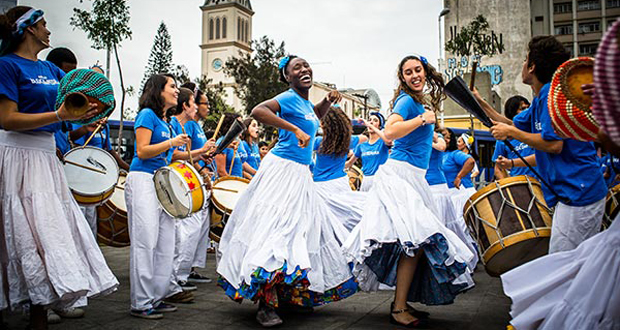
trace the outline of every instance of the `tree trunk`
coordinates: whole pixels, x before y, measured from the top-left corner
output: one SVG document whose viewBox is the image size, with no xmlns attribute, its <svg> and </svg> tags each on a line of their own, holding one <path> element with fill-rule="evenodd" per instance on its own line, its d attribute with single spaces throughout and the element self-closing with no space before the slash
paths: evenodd
<svg viewBox="0 0 620 330">
<path fill-rule="evenodd" d="M 120 61 L 117 50 L 117 46 L 114 44 L 114 52 L 118 68 L 122 94 L 120 108 L 121 112 L 120 113 L 120 123 L 119 127 L 118 140 L 117 150 L 121 155 L 121 149 L 123 133 L 124 113 L 124 104 L 126 92 L 125 89 L 123 77 Z"/>
<path fill-rule="evenodd" d="M 111 53 L 110 48 L 107 48 L 106 53 L 106 65 L 105 72 L 106 78 L 110 79 L 110 61 Z"/>
</svg>

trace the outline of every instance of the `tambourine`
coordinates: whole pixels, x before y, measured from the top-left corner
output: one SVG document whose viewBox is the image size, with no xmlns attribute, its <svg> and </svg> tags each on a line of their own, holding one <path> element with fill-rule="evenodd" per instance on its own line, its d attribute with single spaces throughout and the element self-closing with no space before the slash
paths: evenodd
<svg viewBox="0 0 620 330">
<path fill-rule="evenodd" d="M 561 137 L 566 138 L 570 138 L 581 141 L 592 141 L 596 139 L 599 130 L 599 126 L 594 117 L 591 109 L 592 103 L 592 98 L 584 93 L 581 87 L 584 84 L 593 84 L 593 75 L 594 59 L 590 57 L 579 57 L 571 59 L 560 65 L 554 74 L 550 87 L 548 98 L 548 104 L 549 112 L 555 132 Z"/>
<path fill-rule="evenodd" d="M 61 79 L 55 106 L 57 110 L 64 102 L 67 111 L 75 115 L 81 115 L 86 113 L 90 108 L 89 103 L 96 103 L 99 111 L 97 115 L 88 119 L 71 121 L 70 122 L 82 125 L 88 125 L 110 115 L 113 111 L 115 107 L 115 100 L 112 85 L 104 75 L 89 69 L 77 69 L 70 72 Z"/>
</svg>

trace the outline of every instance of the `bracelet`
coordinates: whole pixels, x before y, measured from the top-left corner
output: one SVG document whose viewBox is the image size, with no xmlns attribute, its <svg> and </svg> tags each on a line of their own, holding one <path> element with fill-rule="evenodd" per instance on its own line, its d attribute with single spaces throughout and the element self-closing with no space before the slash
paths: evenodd
<svg viewBox="0 0 620 330">
<path fill-rule="evenodd" d="M 422 121 L 422 126 L 425 126 L 426 124 L 426 119 L 422 116 L 424 115 L 419 115 L 419 117 Z"/>
<path fill-rule="evenodd" d="M 514 168 L 514 159 L 511 159 L 511 169 Z"/>
<path fill-rule="evenodd" d="M 174 148 L 173 147 L 172 143 L 172 139 L 167 140 L 169 141 L 170 145 L 170 149 Z"/>
<path fill-rule="evenodd" d="M 55 113 L 56 117 L 57 118 L 59 122 L 62 122 L 63 121 L 61 117 L 59 116 L 58 111 L 57 109 L 54 113 Z"/>
</svg>

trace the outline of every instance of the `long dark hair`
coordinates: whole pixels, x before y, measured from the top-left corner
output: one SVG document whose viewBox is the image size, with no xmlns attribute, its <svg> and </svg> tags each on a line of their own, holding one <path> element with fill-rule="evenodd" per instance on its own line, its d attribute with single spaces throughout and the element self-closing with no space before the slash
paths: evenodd
<svg viewBox="0 0 620 330">
<path fill-rule="evenodd" d="M 245 125 L 246 129 L 242 134 L 241 138 L 249 145 L 250 145 L 253 143 L 250 141 L 251 137 L 249 132 L 249 128 L 251 124 L 255 119 L 251 118 L 248 118 L 244 120 L 243 123 Z M 255 144 L 258 141 L 254 141 Z"/>
<path fill-rule="evenodd" d="M 441 101 L 446 97 L 442 92 L 445 84 L 442 75 L 431 65 L 425 60 L 421 60 L 418 56 L 410 55 L 402 59 L 398 66 L 397 76 L 399 81 L 398 87 L 395 91 L 393 98 L 390 102 L 390 109 L 394 107 L 394 103 L 402 91 L 411 96 L 416 101 L 421 104 L 428 104 L 435 111 L 439 110 Z M 408 86 L 404 78 L 403 69 L 404 64 L 410 60 L 416 60 L 420 62 L 425 72 L 426 80 L 426 87 L 429 88 L 428 93 L 430 96 L 430 101 L 425 97 L 425 93 L 416 93 Z"/>
<path fill-rule="evenodd" d="M 447 146 L 447 151 L 452 151 L 457 150 L 457 139 L 454 132 L 449 128 L 446 127 L 445 130 L 448 132 L 449 136 L 449 140 L 450 140 Z"/>
<path fill-rule="evenodd" d="M 318 154 L 330 154 L 339 157 L 346 156 L 348 152 L 352 133 L 352 127 L 350 119 L 347 116 L 340 108 L 331 107 L 325 115 L 321 119 L 321 124 L 323 131 L 323 139 L 318 150 Z"/>
<path fill-rule="evenodd" d="M 180 114 L 183 113 L 183 106 L 185 105 L 189 105 L 190 100 L 193 96 L 193 92 L 191 90 L 187 88 L 183 87 L 179 88 L 179 95 L 177 101 L 177 106 L 169 109 L 168 114 L 168 116 L 175 115 L 175 116 Z"/>
<path fill-rule="evenodd" d="M 10 9 L 0 16 L 0 38 L 2 42 L 0 49 L 0 56 L 6 55 L 14 52 L 22 41 L 25 35 L 14 36 L 13 32 L 15 28 L 15 24 L 18 19 L 32 8 L 28 6 L 15 6 Z"/>
<path fill-rule="evenodd" d="M 139 101 L 139 109 L 149 108 L 153 110 L 159 118 L 163 118 L 165 113 L 166 109 L 164 109 L 165 103 L 161 95 L 168 81 L 168 78 L 175 80 L 174 76 L 169 74 L 154 74 L 147 80 L 145 84 L 141 95 Z"/>
<path fill-rule="evenodd" d="M 222 115 L 224 115 L 224 119 L 221 126 L 219 133 L 220 136 L 224 136 L 228 131 L 234 122 L 238 118 L 241 116 L 237 113 L 231 112 L 227 112 Z"/>
</svg>

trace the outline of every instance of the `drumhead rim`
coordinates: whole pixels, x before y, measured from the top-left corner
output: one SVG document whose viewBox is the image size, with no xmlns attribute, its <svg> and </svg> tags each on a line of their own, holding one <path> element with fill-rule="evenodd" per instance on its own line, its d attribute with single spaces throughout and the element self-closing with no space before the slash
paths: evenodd
<svg viewBox="0 0 620 330">
<path fill-rule="evenodd" d="M 188 207 L 188 213 L 184 216 L 179 216 L 171 214 L 161 202 L 158 197 L 157 199 L 160 206 L 165 213 L 170 216 L 176 219 L 182 219 L 187 217 L 192 214 L 192 208 L 193 202 L 191 194 L 186 194 L 186 196 L 189 200 L 190 207 Z M 187 183 L 183 177 L 177 171 L 173 171 L 169 164 L 160 168 L 156 170 L 153 177 L 154 182 L 155 184 L 155 180 L 157 173 L 166 171 L 171 172 L 179 178 L 182 182 L 185 188 L 189 191 L 189 187 Z"/>
<path fill-rule="evenodd" d="M 192 172 L 197 178 L 199 182 L 201 190 L 202 190 L 203 194 L 203 200 L 199 210 L 203 209 L 205 207 L 207 198 L 207 192 L 206 190 L 204 181 L 202 177 L 199 172 L 195 169 L 193 165 L 186 161 L 182 160 L 178 160 L 171 163 L 171 164 L 176 162 L 178 163 L 182 163 L 192 171 Z M 192 201 L 192 209 L 193 207 L 193 199 Z M 189 186 L 186 187 L 189 189 Z M 187 186 L 187 182 L 185 182 L 186 184 Z"/>
<path fill-rule="evenodd" d="M 535 178 L 530 176 L 524 175 L 520 175 L 518 176 L 510 177 L 498 180 L 494 180 L 493 182 L 482 188 L 475 193 L 470 196 L 466 202 L 464 209 L 464 215 L 466 215 L 474 204 L 476 204 L 478 200 L 485 197 L 489 194 L 498 189 L 497 184 L 499 183 L 500 187 L 508 187 L 516 184 L 523 183 L 530 183 L 538 186 L 542 188 L 540 182 Z"/>
<path fill-rule="evenodd" d="M 111 190 L 115 189 L 118 183 L 118 179 L 120 176 L 121 170 L 116 160 L 110 153 L 105 150 L 101 148 L 87 145 L 88 146 L 78 146 L 66 152 L 63 156 L 63 172 L 65 169 L 66 163 L 64 163 L 64 159 L 69 155 L 74 152 L 78 149 L 82 150 L 85 149 L 92 149 L 102 153 L 106 155 L 112 160 L 115 166 L 117 173 L 116 183 L 109 188 L 95 193 L 90 193 L 76 192 L 73 188 L 69 186 L 72 193 L 77 194 L 81 196 L 88 197 L 96 197 L 107 193 Z M 65 180 L 66 178 L 66 171 L 65 173 Z M 68 185 L 68 179 L 67 182 Z"/>
<path fill-rule="evenodd" d="M 215 187 L 219 182 L 228 181 L 240 181 L 245 183 L 249 185 L 251 181 L 247 179 L 234 176 L 225 176 L 217 179 L 213 182 L 212 187 Z M 225 212 L 230 213 L 234 210 L 228 208 L 224 206 L 220 203 L 217 200 L 216 196 L 212 194 L 211 197 L 211 201 L 214 205 L 217 208 Z"/>
</svg>

